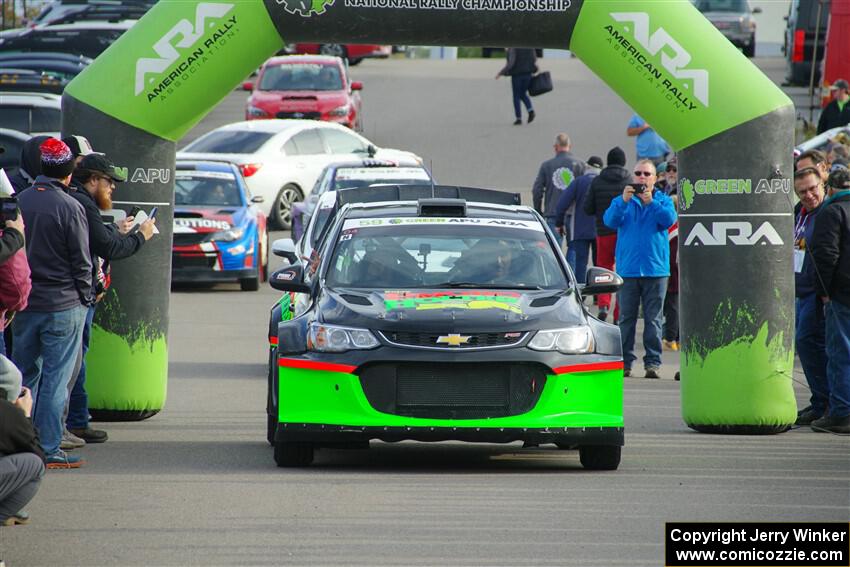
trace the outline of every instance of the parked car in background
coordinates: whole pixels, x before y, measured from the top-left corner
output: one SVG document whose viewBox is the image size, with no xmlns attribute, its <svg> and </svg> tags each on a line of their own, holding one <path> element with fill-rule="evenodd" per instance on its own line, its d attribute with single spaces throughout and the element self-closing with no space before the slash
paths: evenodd
<svg viewBox="0 0 850 567">
<path fill-rule="evenodd" d="M 298 43 L 294 45 L 294 52 L 297 54 L 319 54 L 339 57 L 347 60 L 350 65 L 357 65 L 365 58 L 388 58 L 392 51 L 392 45 L 352 44 L 320 44 Z"/>
<path fill-rule="evenodd" d="M 58 135 L 61 129 L 61 99 L 60 95 L 38 92 L 0 92 L 0 126 L 31 135 L 45 134 L 50 135 Z"/>
<path fill-rule="evenodd" d="M 136 20 L 124 20 L 120 22 L 80 22 L 71 24 L 38 26 L 34 28 L 18 29 L 0 32 L 0 52 L 61 52 L 88 57 L 93 59 L 97 57 L 126 31 L 135 24 Z"/>
<path fill-rule="evenodd" d="M 815 74 L 814 79 L 816 85 L 820 79 L 821 64 L 824 54 L 824 48 L 830 11 L 830 0 L 792 0 L 786 18 L 787 23 L 783 50 L 786 62 L 786 80 L 789 85 L 807 86 L 810 82 L 813 59 L 814 55 Z M 820 19 L 818 19 L 818 12 L 820 6 Z M 817 35 L 817 45 L 815 45 L 815 35 Z"/>
<path fill-rule="evenodd" d="M 29 27 L 35 27 L 41 25 L 51 25 L 85 21 L 111 21 L 115 22 L 130 19 L 140 19 L 152 6 L 156 4 L 156 0 L 58 0 L 46 4 L 38 15 L 30 22 Z"/>
<path fill-rule="evenodd" d="M 691 0 L 697 8 L 729 41 L 742 50 L 747 57 L 755 56 L 756 38 L 756 23 L 752 15 L 763 12 L 760 7 L 751 8 L 747 0 Z"/>
<path fill-rule="evenodd" d="M 360 91 L 363 86 L 361 82 L 351 81 L 343 60 L 338 57 L 305 55 L 272 57 L 263 64 L 255 81 L 245 82 L 243 88 L 252 92 L 246 103 L 245 120 L 276 118 L 305 118 L 339 123 L 360 131 L 361 103 Z"/>
<path fill-rule="evenodd" d="M 31 136 L 27 134 L 14 130 L 6 128 L 0 128 L 0 167 L 5 171 L 8 176 L 14 175 L 17 171 L 20 165 L 21 152 L 24 144 Z"/>
<path fill-rule="evenodd" d="M 232 164 L 219 162 L 177 161 L 175 177 L 175 204 L 172 259 L 172 282 L 220 282 L 239 281 L 242 291 L 257 291 L 261 282 L 267 280 L 268 254 L 268 237 L 266 217 L 257 205 L 262 202 L 262 198 L 251 195 L 238 168 Z"/>
<path fill-rule="evenodd" d="M 238 165 L 252 194 L 264 197 L 261 208 L 275 226 L 284 229 L 291 228 L 291 205 L 308 195 L 324 167 L 331 163 L 348 161 L 365 157 L 394 160 L 411 159 L 421 163 L 421 158 L 410 152 L 379 148 L 369 140 L 345 127 L 331 122 L 294 119 L 273 119 L 240 122 L 223 126 L 208 133 L 185 146 L 177 155 L 177 159 L 210 160 L 225 160 Z"/>
</svg>

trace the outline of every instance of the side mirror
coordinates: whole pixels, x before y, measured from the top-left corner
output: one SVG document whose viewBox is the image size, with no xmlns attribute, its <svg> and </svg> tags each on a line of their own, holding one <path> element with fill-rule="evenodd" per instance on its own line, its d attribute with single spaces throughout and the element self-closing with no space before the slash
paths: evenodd
<svg viewBox="0 0 850 567">
<path fill-rule="evenodd" d="M 254 203 L 263 203 L 265 200 L 263 196 L 261 196 L 257 195 L 259 196 L 254 196 L 251 198 L 251 202 Z"/>
<path fill-rule="evenodd" d="M 377 147 L 373 144 L 369 144 L 367 148 L 367 153 L 370 158 L 375 156 L 377 152 Z"/>
<path fill-rule="evenodd" d="M 311 293 L 311 286 L 303 281 L 303 264 L 297 263 L 280 269 L 276 271 L 270 276 L 269 281 L 271 287 L 277 290 L 286 292 L 307 293 Z"/>
<path fill-rule="evenodd" d="M 614 272 L 600 267 L 593 267 L 587 270 L 586 279 L 586 284 L 578 286 L 582 295 L 594 295 L 604 293 L 616 293 L 624 283 L 622 278 Z"/>
<path fill-rule="evenodd" d="M 289 260 L 290 264 L 295 264 L 298 260 L 294 241 L 290 238 L 281 239 L 275 240 L 272 245 L 272 253 L 277 256 Z"/>
<path fill-rule="evenodd" d="M 242 89 L 245 91 L 249 91 L 249 92 L 254 90 L 254 83 L 250 81 L 247 81 L 242 83 Z"/>
<path fill-rule="evenodd" d="M 353 81 L 351 84 L 351 90 L 354 91 L 359 91 L 363 89 L 363 83 L 359 81 Z"/>
<path fill-rule="evenodd" d="M 759 14 L 763 11 L 761 7 L 756 7 L 752 9 L 752 13 L 755 14 Z"/>
</svg>

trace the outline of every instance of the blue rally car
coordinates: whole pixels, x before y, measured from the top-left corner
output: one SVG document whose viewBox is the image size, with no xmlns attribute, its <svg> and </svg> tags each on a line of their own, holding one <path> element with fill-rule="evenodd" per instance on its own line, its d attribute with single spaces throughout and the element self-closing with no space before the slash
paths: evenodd
<svg viewBox="0 0 850 567">
<path fill-rule="evenodd" d="M 201 161 L 179 161 L 176 166 L 174 232 L 172 260 L 172 282 L 239 282 L 243 291 L 257 291 L 261 282 L 267 280 L 268 248 L 267 218 L 255 204 L 263 201 L 261 197 L 252 197 L 237 166 L 228 163 Z"/>
</svg>

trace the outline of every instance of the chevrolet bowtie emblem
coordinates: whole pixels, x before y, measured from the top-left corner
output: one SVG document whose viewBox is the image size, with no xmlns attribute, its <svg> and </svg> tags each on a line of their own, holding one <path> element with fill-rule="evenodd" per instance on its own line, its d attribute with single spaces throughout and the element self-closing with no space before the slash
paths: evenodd
<svg viewBox="0 0 850 567">
<path fill-rule="evenodd" d="M 463 336 L 459 334 L 448 334 L 450 335 L 442 336 L 438 337 L 436 342 L 439 344 L 446 344 L 450 346 L 459 346 L 468 343 L 472 336 Z"/>
</svg>

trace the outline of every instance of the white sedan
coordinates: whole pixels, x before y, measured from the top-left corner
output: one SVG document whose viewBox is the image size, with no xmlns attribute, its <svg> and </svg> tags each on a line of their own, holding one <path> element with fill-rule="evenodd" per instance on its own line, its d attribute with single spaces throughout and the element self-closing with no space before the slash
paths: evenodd
<svg viewBox="0 0 850 567">
<path fill-rule="evenodd" d="M 391 160 L 415 160 L 422 164 L 421 158 L 409 152 L 378 147 L 362 136 L 341 125 L 322 121 L 290 119 L 284 120 L 274 119 L 233 123 L 214 130 L 190 143 L 177 154 L 177 160 L 215 160 L 235 163 L 240 169 L 253 196 L 261 196 L 263 200 L 259 207 L 277 227 L 288 230 L 291 226 L 291 208 L 293 203 L 304 199 L 312 189 L 319 175 L 328 164 L 367 157 Z"/>
</svg>

